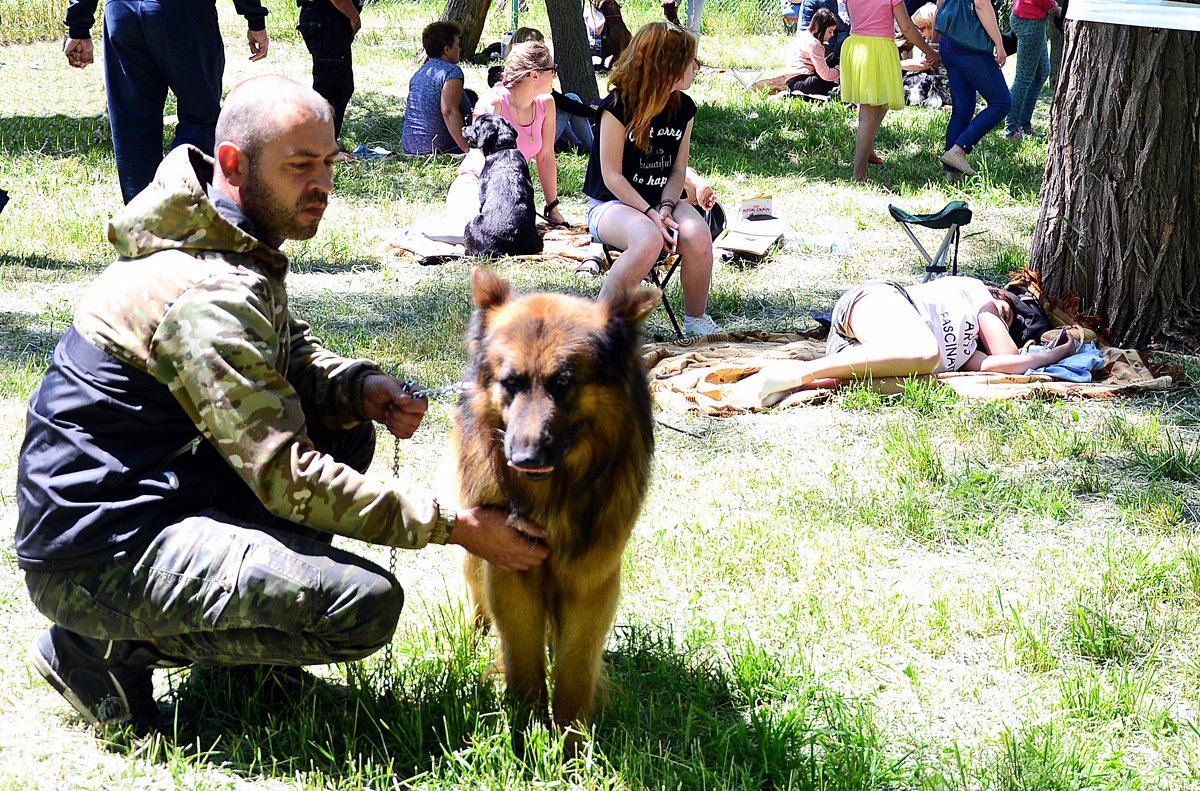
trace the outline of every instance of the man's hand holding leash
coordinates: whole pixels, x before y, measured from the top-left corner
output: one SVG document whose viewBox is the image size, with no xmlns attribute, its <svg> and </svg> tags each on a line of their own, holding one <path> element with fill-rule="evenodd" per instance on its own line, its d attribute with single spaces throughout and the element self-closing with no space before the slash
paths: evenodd
<svg viewBox="0 0 1200 791">
<path fill-rule="evenodd" d="M 400 439 L 410 439 L 419 426 L 428 407 L 428 400 L 415 396 L 411 387 L 406 382 L 381 374 L 371 374 L 364 380 L 362 391 L 363 410 L 366 416 L 374 421 L 385 425 L 394 436 Z"/>
</svg>

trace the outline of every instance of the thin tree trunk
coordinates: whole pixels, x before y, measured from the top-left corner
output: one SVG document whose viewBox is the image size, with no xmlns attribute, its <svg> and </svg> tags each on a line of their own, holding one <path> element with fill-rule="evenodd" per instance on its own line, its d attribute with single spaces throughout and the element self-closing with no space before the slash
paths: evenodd
<svg viewBox="0 0 1200 791">
<path fill-rule="evenodd" d="M 460 60 L 464 62 L 470 60 L 476 53 L 488 13 L 491 8 L 491 0 L 447 0 L 446 5 L 441 17 L 441 21 L 455 21 L 462 25 L 464 31 L 460 41 L 461 47 Z"/>
<path fill-rule="evenodd" d="M 1121 347 L 1197 350 L 1200 341 L 1200 33 L 1085 22 L 1067 22 L 1062 74 L 1052 109 L 1049 148 L 1040 200 L 1041 206 L 1030 257 L 1032 267 L 1041 272 L 1044 290 L 1052 296 L 1078 295 L 1081 307 L 1100 317 L 1110 340 Z"/>
<path fill-rule="evenodd" d="M 589 48 L 587 32 L 579 0 L 546 0 L 556 61 L 558 65 L 560 83 L 563 91 L 576 93 L 582 101 L 587 102 L 598 96 L 597 85 Z"/>
</svg>

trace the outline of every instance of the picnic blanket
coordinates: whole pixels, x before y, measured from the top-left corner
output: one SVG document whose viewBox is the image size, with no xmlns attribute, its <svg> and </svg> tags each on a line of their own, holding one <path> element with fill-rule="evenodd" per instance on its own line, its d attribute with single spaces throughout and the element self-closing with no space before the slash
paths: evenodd
<svg viewBox="0 0 1200 791">
<path fill-rule="evenodd" d="M 543 233 L 544 250 L 540 255 L 514 256 L 518 260 L 544 262 L 567 266 L 574 270 L 587 258 L 591 237 L 587 227 L 546 229 Z M 422 234 L 393 229 L 379 232 L 384 239 L 386 252 L 396 256 L 411 255 L 418 263 L 427 264 L 443 263 L 448 260 L 466 257 L 462 244 L 450 244 L 429 239 Z"/>
<path fill-rule="evenodd" d="M 770 361 L 782 359 L 811 360 L 825 355 L 825 342 L 819 330 L 814 332 L 789 334 L 753 332 L 720 334 L 643 346 L 643 360 L 649 372 L 651 393 L 657 405 L 665 411 L 694 412 L 716 416 L 730 416 L 748 411 L 725 402 L 729 385 L 754 373 Z M 1088 383 L 1061 382 L 1049 376 L 967 372 L 937 374 L 936 378 L 964 398 L 1009 400 L 1040 397 L 1107 398 L 1138 391 L 1168 389 L 1174 385 L 1171 376 L 1154 376 L 1137 351 L 1119 349 L 1096 342 L 1104 358 L 1104 368 L 1095 372 L 1095 381 Z M 835 386 L 806 387 L 790 394 L 775 408 L 781 408 L 825 400 L 834 392 Z M 902 378 L 887 377 L 872 381 L 876 390 L 886 393 L 902 392 Z M 1090 331 L 1076 327 L 1071 334 L 1095 337 Z"/>
</svg>

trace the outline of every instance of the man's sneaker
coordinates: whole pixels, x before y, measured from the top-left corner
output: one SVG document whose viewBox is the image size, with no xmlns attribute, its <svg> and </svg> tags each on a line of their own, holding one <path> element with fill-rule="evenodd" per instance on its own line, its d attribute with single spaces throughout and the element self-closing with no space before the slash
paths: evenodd
<svg viewBox="0 0 1200 791">
<path fill-rule="evenodd" d="M 706 312 L 699 317 L 684 316 L 684 334 L 685 338 L 715 334 L 724 331 Z"/>
<path fill-rule="evenodd" d="M 138 730 L 148 729 L 160 712 L 153 696 L 152 670 L 144 666 L 125 666 L 113 656 L 114 643 L 81 636 L 55 625 L 38 636 L 30 650 L 30 659 L 39 673 L 93 726 L 129 724 Z"/>
<path fill-rule="evenodd" d="M 1003 132 L 1003 140 L 1010 142 L 1020 142 L 1024 134 L 1023 130 L 1016 130 Z"/>
</svg>

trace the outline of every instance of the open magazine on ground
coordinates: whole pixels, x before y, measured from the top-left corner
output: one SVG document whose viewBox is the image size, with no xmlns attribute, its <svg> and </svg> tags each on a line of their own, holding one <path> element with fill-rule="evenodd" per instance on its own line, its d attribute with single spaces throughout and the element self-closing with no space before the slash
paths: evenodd
<svg viewBox="0 0 1200 791">
<path fill-rule="evenodd" d="M 745 219 L 734 222 L 721 233 L 713 242 L 713 247 L 742 255 L 761 257 L 783 238 L 788 228 L 783 220 L 770 215 L 753 215 Z"/>
</svg>

